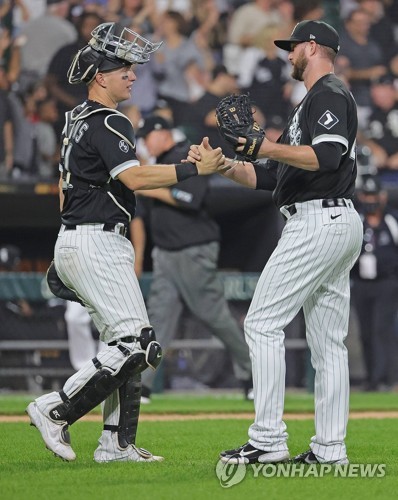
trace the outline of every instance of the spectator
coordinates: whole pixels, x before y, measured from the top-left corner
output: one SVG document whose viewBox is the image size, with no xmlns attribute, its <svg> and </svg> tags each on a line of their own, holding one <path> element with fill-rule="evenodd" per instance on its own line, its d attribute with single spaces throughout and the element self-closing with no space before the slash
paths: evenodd
<svg viewBox="0 0 398 500">
<path fill-rule="evenodd" d="M 35 126 L 35 136 L 37 143 L 37 173 L 40 178 L 44 180 L 53 180 L 58 177 L 58 165 L 59 161 L 58 148 L 58 143 L 54 128 L 54 125 L 58 118 L 58 114 L 55 99 L 47 98 L 37 103 L 37 116 L 38 120 Z"/>
<path fill-rule="evenodd" d="M 151 0 L 155 2 L 157 9 L 161 15 L 168 10 L 172 10 L 172 11 L 180 13 L 185 19 L 189 18 L 191 11 L 191 0 Z"/>
<path fill-rule="evenodd" d="M 255 46 L 246 50 L 246 56 L 245 67 L 239 76 L 238 83 L 243 92 L 248 92 L 255 105 L 259 108 L 266 120 L 274 116 L 279 116 L 282 122 L 285 122 L 291 109 L 290 100 L 290 96 L 292 89 L 292 85 L 289 78 L 291 69 L 288 66 L 285 58 L 280 55 L 280 51 L 272 41 L 282 33 L 278 25 L 270 25 L 265 29 L 261 29 L 254 40 Z"/>
<path fill-rule="evenodd" d="M 47 97 L 47 93 L 43 84 L 37 84 L 29 87 L 24 94 L 14 92 L 10 92 L 9 97 L 11 104 L 13 127 L 14 148 L 13 152 L 14 160 L 12 174 L 12 178 L 31 178 L 37 176 L 38 172 L 38 149 L 36 131 L 37 133 L 36 124 L 38 120 L 37 111 L 37 103 L 43 100 Z"/>
<path fill-rule="evenodd" d="M 322 0 L 294 0 L 294 12 L 293 14 L 295 22 L 299 22 L 305 19 L 310 20 L 321 20 L 324 15 L 324 9 Z"/>
<path fill-rule="evenodd" d="M 55 53 L 63 46 L 76 40 L 77 34 L 73 25 L 65 19 L 68 12 L 68 2 L 65 0 L 47 0 L 47 9 L 45 14 L 30 21 L 24 26 L 12 47 L 11 57 L 12 73 L 12 82 L 17 81 L 23 92 L 31 83 L 36 83 L 45 76 L 52 58 Z"/>
<path fill-rule="evenodd" d="M 44 15 L 46 11 L 47 5 L 47 0 L 16 0 L 8 2 L 13 6 L 12 17 L 13 15 L 13 25 L 17 35 L 20 29 L 25 26 L 27 22 L 40 17 Z"/>
<path fill-rule="evenodd" d="M 197 45 L 202 51 L 207 61 L 207 68 L 211 71 L 216 64 L 222 62 L 222 51 L 227 38 L 228 24 L 228 14 L 225 10 L 221 13 L 216 0 L 192 0 L 192 6 L 193 16 L 190 21 L 192 35 Z"/>
<path fill-rule="evenodd" d="M 55 126 L 57 137 L 60 137 L 63 128 L 65 112 L 76 106 L 87 97 L 87 87 L 83 84 L 72 85 L 68 82 L 67 73 L 68 69 L 73 58 L 77 51 L 85 46 L 91 38 L 91 32 L 96 26 L 102 22 L 101 18 L 95 13 L 91 12 L 85 12 L 80 16 L 76 22 L 78 37 L 76 40 L 63 46 L 55 53 L 50 62 L 48 71 L 45 80 L 49 93 L 56 101 L 58 116 Z"/>
<path fill-rule="evenodd" d="M 395 81 L 392 75 L 387 74 L 374 81 L 371 86 L 371 94 L 372 104 L 371 111 L 367 127 L 363 134 L 364 138 L 363 143 L 370 148 L 373 157 L 383 182 L 391 182 L 398 186 L 398 110 L 397 93 L 394 83 Z"/>
<path fill-rule="evenodd" d="M 272 0 L 254 0 L 243 5 L 235 10 L 231 17 L 229 28 L 228 37 L 229 43 L 245 48 L 253 45 L 254 37 L 261 29 L 271 24 L 277 23 L 281 20 L 278 12 Z"/>
<path fill-rule="evenodd" d="M 0 15 L 1 25 L 9 30 L 9 31 L 13 36 L 17 34 L 22 25 L 28 22 L 31 18 L 32 14 L 28 5 L 30 0 L 15 0 L 11 1 L 7 0 L 1 3 L 0 8 Z M 38 8 L 39 11 L 39 5 Z"/>
<path fill-rule="evenodd" d="M 219 64 L 213 71 L 213 77 L 211 81 L 207 86 L 205 93 L 198 101 L 194 103 L 190 109 L 191 122 L 190 123 L 191 127 L 186 129 L 189 139 L 194 143 L 200 143 L 203 137 L 208 136 L 211 144 L 222 147 L 225 154 L 233 157 L 235 154 L 231 145 L 221 137 L 218 131 L 215 113 L 215 109 L 220 100 L 227 95 L 238 92 L 236 77 L 228 72 L 225 66 Z"/>
<path fill-rule="evenodd" d="M 154 0 L 122 0 L 120 8 L 117 13 L 119 26 L 130 27 L 134 30 L 138 27 L 140 27 L 140 32 L 148 33 L 152 32 L 158 23 L 158 12 Z"/>
<path fill-rule="evenodd" d="M 254 0 L 239 7 L 234 11 L 231 17 L 228 32 L 228 42 L 224 47 L 224 62 L 230 72 L 234 73 L 243 69 L 244 63 L 244 49 L 253 45 L 255 35 L 262 29 L 270 24 L 281 23 L 282 19 L 280 14 L 274 5 L 273 0 Z"/>
<path fill-rule="evenodd" d="M 361 253 L 357 263 L 352 272 L 353 285 L 352 290 L 353 301 L 358 317 L 366 371 L 366 390 L 382 390 L 390 388 L 394 382 L 394 368 L 396 363 L 397 347 L 394 329 L 398 303 L 398 214 L 387 207 L 387 192 L 382 189 L 380 179 L 376 176 L 365 176 L 358 193 L 359 209 L 364 223 L 364 236 Z"/>
<path fill-rule="evenodd" d="M 369 35 L 371 21 L 368 13 L 361 9 L 355 9 L 347 17 L 344 24 L 345 28 L 342 33 L 340 38 L 341 46 L 337 62 L 341 67 L 345 67 L 345 75 L 349 83 L 352 92 L 356 100 L 358 107 L 359 126 L 361 127 L 361 123 L 365 123 L 371 108 L 370 85 L 372 80 L 378 78 L 388 72 L 387 68 L 381 48 L 378 43 L 372 40 Z"/>
<path fill-rule="evenodd" d="M 167 11 L 163 14 L 161 26 L 161 38 L 165 41 L 153 58 L 154 63 L 153 67 L 158 83 L 159 97 L 167 101 L 173 111 L 174 125 L 179 126 L 189 122 L 189 110 L 187 105 L 192 99 L 192 89 L 198 85 L 203 88 L 206 82 L 207 76 L 204 72 L 204 61 L 195 43 L 186 37 L 187 23 L 179 12 Z"/>
<path fill-rule="evenodd" d="M 385 59 L 385 63 L 398 77 L 398 48 L 395 36 L 393 22 L 386 16 L 384 4 L 382 0 L 357 0 L 361 9 L 368 13 L 371 21 L 370 33 L 370 38 L 377 42 L 381 48 Z"/>
<path fill-rule="evenodd" d="M 384 0 L 385 11 L 387 16 L 395 26 L 398 26 L 398 11 L 397 7 L 396 0 Z"/>
</svg>

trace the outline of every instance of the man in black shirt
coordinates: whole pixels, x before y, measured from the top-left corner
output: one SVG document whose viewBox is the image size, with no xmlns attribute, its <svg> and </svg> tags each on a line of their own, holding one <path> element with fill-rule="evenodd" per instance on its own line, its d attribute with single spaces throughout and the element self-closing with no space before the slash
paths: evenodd
<svg viewBox="0 0 398 500">
<path fill-rule="evenodd" d="M 378 176 L 367 175 L 363 177 L 358 193 L 359 209 L 364 225 L 364 234 L 361 253 L 357 262 L 352 271 L 352 295 L 360 326 L 360 336 L 362 344 L 366 371 L 366 390 L 381 390 L 391 388 L 395 381 L 394 371 L 396 366 L 397 346 L 395 327 L 398 301 L 398 213 L 387 205 L 388 197 L 387 191 L 383 190 L 381 182 Z"/>
<path fill-rule="evenodd" d="M 86 83 L 88 87 L 88 100 L 67 114 L 63 132 L 60 168 L 60 204 L 62 224 L 55 247 L 54 261 L 56 270 L 61 281 L 87 309 L 106 346 L 67 381 L 60 392 L 55 391 L 37 398 L 27 408 L 32 424 L 38 428 L 47 447 L 64 460 L 73 461 L 76 457 L 67 434 L 67 427 L 102 402 L 104 426 L 94 457 L 95 462 L 123 461 L 148 462 L 161 459 L 142 449 L 135 446 L 141 388 L 140 373 L 149 367 L 156 369 L 161 359 L 161 350 L 149 321 L 137 278 L 134 273 L 134 252 L 130 241 L 125 238 L 127 226 L 135 213 L 135 197 L 133 191 L 167 186 L 196 175 L 208 175 L 214 171 L 214 166 L 222 162 L 222 151 L 208 152 L 213 157 L 206 167 L 182 164 L 141 166 L 136 156 L 134 131 L 131 123 L 125 115 L 116 110 L 118 103 L 129 99 L 135 78 L 133 64 L 145 64 L 160 45 L 152 43 L 126 27 L 117 36 L 114 23 L 104 23 L 94 29 L 89 44 L 77 53 L 68 71 L 69 83 Z"/>
<path fill-rule="evenodd" d="M 185 180 L 172 186 L 153 190 L 144 191 L 141 193 L 154 199 L 150 211 L 150 228 L 154 248 L 152 253 L 153 263 L 153 278 L 148 303 L 148 314 L 162 348 L 166 349 L 175 335 L 184 305 L 209 328 L 211 332 L 223 342 L 231 354 L 236 378 L 240 380 L 245 391 L 246 397 L 250 398 L 251 380 L 251 364 L 247 347 L 238 323 L 231 314 L 225 298 L 221 282 L 217 277 L 217 268 L 220 235 L 218 225 L 209 215 L 205 206 L 205 200 L 208 189 L 208 177 L 200 177 Z M 156 157 L 157 163 L 172 163 L 187 155 L 190 146 L 187 141 L 175 143 L 169 123 L 163 118 L 158 116 L 151 116 L 146 119 L 139 131 L 140 136 L 144 138 L 149 153 Z M 143 373 L 142 384 L 142 394 L 146 399 L 150 397 L 155 372 L 147 370 Z M 136 246 L 133 233 L 132 240 L 135 248 L 143 246 Z"/>
<path fill-rule="evenodd" d="M 349 273 L 360 252 L 363 230 L 361 220 L 352 203 L 356 174 L 356 148 L 357 118 L 355 101 L 345 86 L 333 73 L 334 60 L 339 49 L 338 33 L 326 23 L 315 21 L 302 21 L 296 25 L 289 40 L 277 40 L 275 45 L 289 52 L 289 60 L 293 67 L 292 77 L 305 83 L 308 93 L 292 112 L 281 136 L 276 144 L 265 138 L 261 145 L 258 156 L 269 159 L 265 164 L 226 160 L 224 170 L 226 176 L 249 187 L 273 190 L 273 199 L 287 221 L 281 237 L 260 278 L 245 321 L 245 333 L 252 360 L 256 417 L 249 430 L 249 442 L 238 448 L 221 453 L 221 460 L 228 463 L 270 463 L 286 461 L 289 457 L 286 428 L 283 419 L 285 370 L 283 330 L 303 307 L 306 324 L 306 335 L 315 372 L 315 435 L 311 440 L 310 450 L 296 457 L 294 462 L 348 464 L 345 443 L 349 395 L 349 378 L 347 352 L 344 342 L 348 329 L 349 307 Z M 188 158 L 192 161 L 207 158 L 208 146 L 205 139 L 201 146 L 192 148 Z M 247 140 L 240 137 L 237 152 Z"/>
</svg>

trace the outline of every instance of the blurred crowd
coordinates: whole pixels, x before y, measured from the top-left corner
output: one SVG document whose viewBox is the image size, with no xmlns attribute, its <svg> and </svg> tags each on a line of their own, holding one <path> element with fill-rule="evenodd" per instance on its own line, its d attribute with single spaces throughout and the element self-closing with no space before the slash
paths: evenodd
<svg viewBox="0 0 398 500">
<path fill-rule="evenodd" d="M 236 92 L 249 92 L 256 107 L 256 119 L 266 130 L 269 138 L 276 139 L 289 113 L 306 93 L 302 83 L 292 81 L 286 53 L 274 47 L 273 40 L 289 36 L 295 24 L 303 19 L 322 19 L 334 25 L 341 35 L 341 48 L 337 61 L 338 75 L 348 83 L 357 101 L 360 124 L 358 143 L 368 152 L 366 165 L 380 173 L 384 182 L 398 183 L 398 7 L 396 0 L 215 0 L 0 0 L 0 178 L 55 180 L 58 176 L 59 141 L 65 113 L 86 98 L 86 85 L 69 85 L 66 74 L 73 55 L 88 42 L 92 29 L 102 22 L 116 22 L 120 28 L 127 27 L 152 40 L 163 40 L 163 45 L 148 64 L 136 67 L 137 80 L 134 84 L 131 99 L 120 108 L 137 127 L 141 118 L 154 113 L 161 114 L 171 121 L 177 133 L 195 143 L 208 134 L 212 144 L 226 147 L 217 133 L 214 114 L 215 105 L 223 96 Z M 144 147 L 138 149 L 143 163 L 147 160 Z"/>
</svg>

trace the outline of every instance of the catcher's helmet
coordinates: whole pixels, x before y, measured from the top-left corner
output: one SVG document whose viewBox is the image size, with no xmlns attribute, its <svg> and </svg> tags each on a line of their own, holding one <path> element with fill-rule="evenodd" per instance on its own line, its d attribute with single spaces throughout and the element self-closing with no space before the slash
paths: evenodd
<svg viewBox="0 0 398 500">
<path fill-rule="evenodd" d="M 111 71 L 124 66 L 129 66 L 133 64 L 143 64 L 149 61 L 150 55 L 160 47 L 162 43 L 153 43 L 130 29 L 124 27 L 119 35 L 115 35 L 116 27 L 115 23 L 103 23 L 95 28 L 91 33 L 92 37 L 86 46 L 76 54 L 70 66 L 67 74 L 69 83 L 74 84 L 84 82 L 88 84 L 93 80 L 98 71 Z"/>
</svg>

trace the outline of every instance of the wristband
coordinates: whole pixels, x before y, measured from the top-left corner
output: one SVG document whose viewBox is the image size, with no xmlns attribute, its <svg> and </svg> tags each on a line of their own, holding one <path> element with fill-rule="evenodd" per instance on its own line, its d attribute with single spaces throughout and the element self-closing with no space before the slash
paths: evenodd
<svg viewBox="0 0 398 500">
<path fill-rule="evenodd" d="M 185 163 L 181 163 L 175 165 L 177 180 L 179 182 L 194 176 L 198 176 L 198 169 L 196 165 L 189 162 Z"/>
</svg>

